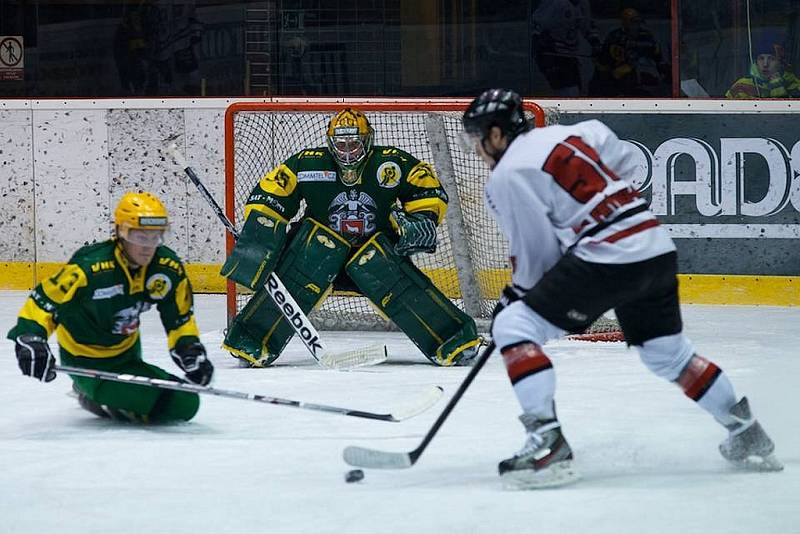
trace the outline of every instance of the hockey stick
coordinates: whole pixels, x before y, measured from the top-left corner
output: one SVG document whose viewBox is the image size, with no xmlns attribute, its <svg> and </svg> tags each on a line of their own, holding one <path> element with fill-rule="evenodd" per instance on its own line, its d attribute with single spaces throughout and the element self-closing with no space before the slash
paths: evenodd
<svg viewBox="0 0 800 534">
<path fill-rule="evenodd" d="M 317 330 L 275 273 L 271 272 L 266 279 L 265 288 L 277 307 L 316 361 L 324 367 L 341 370 L 380 363 L 387 359 L 385 346 L 373 345 L 337 354 L 328 353 Z M 230 234 L 237 240 L 239 235 L 236 229 L 206 188 L 194 170 L 188 163 L 175 142 L 176 135 L 165 140 L 164 150 L 187 175 Z"/>
<path fill-rule="evenodd" d="M 495 348 L 494 341 L 491 341 L 485 349 L 444 409 L 425 436 L 419 446 L 410 452 L 406 453 L 380 451 L 373 449 L 355 446 L 349 446 L 344 449 L 343 454 L 344 461 L 353 466 L 370 468 L 391 469 L 397 469 L 408 468 L 414 465 L 438 431 L 484 365 Z"/>
<path fill-rule="evenodd" d="M 92 369 L 55 365 L 54 370 L 72 375 L 170 390 L 240 399 L 297 408 L 390 422 L 399 422 L 418 415 L 433 406 L 442 395 L 442 388 L 438 386 L 433 386 L 413 402 L 386 413 L 379 413 L 305 402 L 263 395 L 216 388 L 194 384 L 127 374 L 120 374 Z"/>
</svg>

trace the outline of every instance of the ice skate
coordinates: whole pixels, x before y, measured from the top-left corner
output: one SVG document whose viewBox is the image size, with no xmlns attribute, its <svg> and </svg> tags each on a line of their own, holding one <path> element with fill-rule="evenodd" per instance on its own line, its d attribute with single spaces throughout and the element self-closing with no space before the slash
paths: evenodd
<svg viewBox="0 0 800 534">
<path fill-rule="evenodd" d="M 229 354 L 237 360 L 237 366 L 240 368 L 264 368 L 270 365 L 276 358 L 276 356 L 270 354 L 266 354 L 259 358 L 244 357 L 240 354 L 229 352 Z"/>
<path fill-rule="evenodd" d="M 735 422 L 726 426 L 730 433 L 727 439 L 720 444 L 719 449 L 723 457 L 738 468 L 755 471 L 781 471 L 784 467 L 774 454 L 774 444 L 756 419 L 752 416 L 747 398 L 743 397 L 739 402 L 732 407 L 729 413 L 734 418 Z"/>
<path fill-rule="evenodd" d="M 498 470 L 505 489 L 517 490 L 556 487 L 577 481 L 580 477 L 572 464 L 573 456 L 570 446 L 562 434 L 559 422 L 555 419 L 541 420 L 529 414 L 524 414 L 519 417 L 527 431 L 527 440 L 522 449 L 512 457 L 499 463 Z"/>
<path fill-rule="evenodd" d="M 73 389 L 77 394 L 79 404 L 82 408 L 95 415 L 102 418 L 106 418 L 117 421 L 130 422 L 146 422 L 146 418 L 137 415 L 129 411 L 112 408 L 98 403 L 89 398 L 84 394 L 76 389 Z"/>
<path fill-rule="evenodd" d="M 476 347 L 471 347 L 466 349 L 462 352 L 461 356 L 455 365 L 457 366 L 470 367 L 474 365 L 476 357 L 480 351 L 479 349 L 484 345 L 479 345 Z"/>
<path fill-rule="evenodd" d="M 85 410 L 99 417 L 104 418 L 112 418 L 112 415 L 104 410 L 102 406 L 89 398 L 81 392 L 75 389 L 73 389 L 76 393 L 79 405 Z"/>
<path fill-rule="evenodd" d="M 247 328 L 237 322 L 232 327 L 224 331 L 225 336 L 222 344 L 222 348 L 227 351 L 230 355 L 238 360 L 238 366 L 241 368 L 262 368 L 266 367 L 276 359 L 278 355 L 273 355 L 265 352 L 262 342 L 261 337 L 251 334 Z"/>
</svg>

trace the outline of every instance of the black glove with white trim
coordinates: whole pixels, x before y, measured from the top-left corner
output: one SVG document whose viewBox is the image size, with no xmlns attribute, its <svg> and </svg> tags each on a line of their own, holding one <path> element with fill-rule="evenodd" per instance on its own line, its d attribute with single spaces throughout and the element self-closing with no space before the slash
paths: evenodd
<svg viewBox="0 0 800 534">
<path fill-rule="evenodd" d="M 24 375 L 33 377 L 44 382 L 50 382 L 56 378 L 55 363 L 55 359 L 45 339 L 36 335 L 25 334 L 18 336 L 15 340 L 15 349 L 16 355 L 20 369 Z"/>
<path fill-rule="evenodd" d="M 210 383 L 214 372 L 214 367 L 207 358 L 204 346 L 198 342 L 192 342 L 176 348 L 170 351 L 170 355 L 175 364 L 183 370 L 187 379 L 193 383 L 205 386 Z"/>
<path fill-rule="evenodd" d="M 395 252 L 400 255 L 407 256 L 421 252 L 431 253 L 435 252 L 437 244 L 436 222 L 435 215 L 429 212 L 408 213 L 399 209 L 393 209 L 390 216 L 397 226 L 399 237 L 398 242 L 395 247 Z"/>
</svg>

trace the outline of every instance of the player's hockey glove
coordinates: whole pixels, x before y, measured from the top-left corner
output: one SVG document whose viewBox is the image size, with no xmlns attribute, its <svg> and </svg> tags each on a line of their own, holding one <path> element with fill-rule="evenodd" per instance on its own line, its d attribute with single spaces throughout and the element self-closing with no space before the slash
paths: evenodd
<svg viewBox="0 0 800 534">
<path fill-rule="evenodd" d="M 194 383 L 205 386 L 209 384 L 212 378 L 214 370 L 213 366 L 207 358 L 204 346 L 198 342 L 193 342 L 176 348 L 170 351 L 170 355 L 176 365 L 183 370 L 187 379 Z"/>
<path fill-rule="evenodd" d="M 27 334 L 19 335 L 15 340 L 15 349 L 16 355 L 20 369 L 24 375 L 33 377 L 45 382 L 53 381 L 56 377 L 55 364 L 55 358 L 51 352 L 46 340 L 39 336 Z"/>
<path fill-rule="evenodd" d="M 395 248 L 397 254 L 406 256 L 422 252 L 430 253 L 435 252 L 437 244 L 436 223 L 435 215 L 427 212 L 408 213 L 399 209 L 393 209 L 390 216 L 399 234 L 399 238 Z"/>
</svg>

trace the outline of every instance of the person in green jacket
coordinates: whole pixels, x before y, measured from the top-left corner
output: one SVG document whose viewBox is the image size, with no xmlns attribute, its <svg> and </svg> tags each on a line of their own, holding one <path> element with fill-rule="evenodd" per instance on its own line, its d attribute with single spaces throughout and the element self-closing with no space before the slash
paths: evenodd
<svg viewBox="0 0 800 534">
<path fill-rule="evenodd" d="M 445 216 L 448 198 L 431 165 L 398 148 L 373 145 L 374 132 L 366 116 L 358 109 L 346 108 L 332 116 L 326 132 L 327 146 L 303 149 L 264 175 L 252 191 L 245 206 L 245 220 L 239 239 L 223 267 L 221 275 L 256 292 L 231 323 L 222 347 L 254 368 L 267 366 L 276 360 L 294 333 L 263 287 L 269 273 L 274 271 L 306 314 L 321 304 L 332 287 L 354 290 L 370 300 L 380 313 L 392 320 L 434 364 L 444 366 L 468 364 L 476 354 L 481 341 L 474 320 L 452 303 L 410 259 L 411 254 L 435 252 L 438 226 Z M 288 233 L 289 221 L 298 214 L 303 200 L 305 208 L 301 219 Z"/>
<path fill-rule="evenodd" d="M 752 64 L 749 74 L 737 80 L 725 94 L 726 98 L 737 99 L 770 98 L 800 98 L 800 79 L 792 73 L 786 70 L 785 51 L 782 38 L 774 32 L 768 32 L 761 38 L 753 49 L 755 60 Z"/>
<path fill-rule="evenodd" d="M 17 360 L 23 374 L 48 382 L 55 378 L 55 360 L 46 340 L 56 332 L 61 362 L 65 365 L 170 380 L 181 380 L 166 371 L 142 360 L 139 330 L 139 315 L 155 305 L 167 334 L 171 358 L 191 382 L 207 386 L 213 376 L 213 367 L 200 340 L 193 312 L 193 293 L 183 265 L 177 254 L 161 243 L 168 226 L 168 213 L 162 202 L 153 193 L 125 193 L 114 211 L 115 238 L 80 248 L 60 271 L 40 283 L 32 292 L 20 311 L 16 324 L 6 336 L 14 342 Z M 197 394 L 73 376 L 73 386 L 82 407 L 101 417 L 142 422 L 189 421 L 200 408 Z"/>
</svg>

